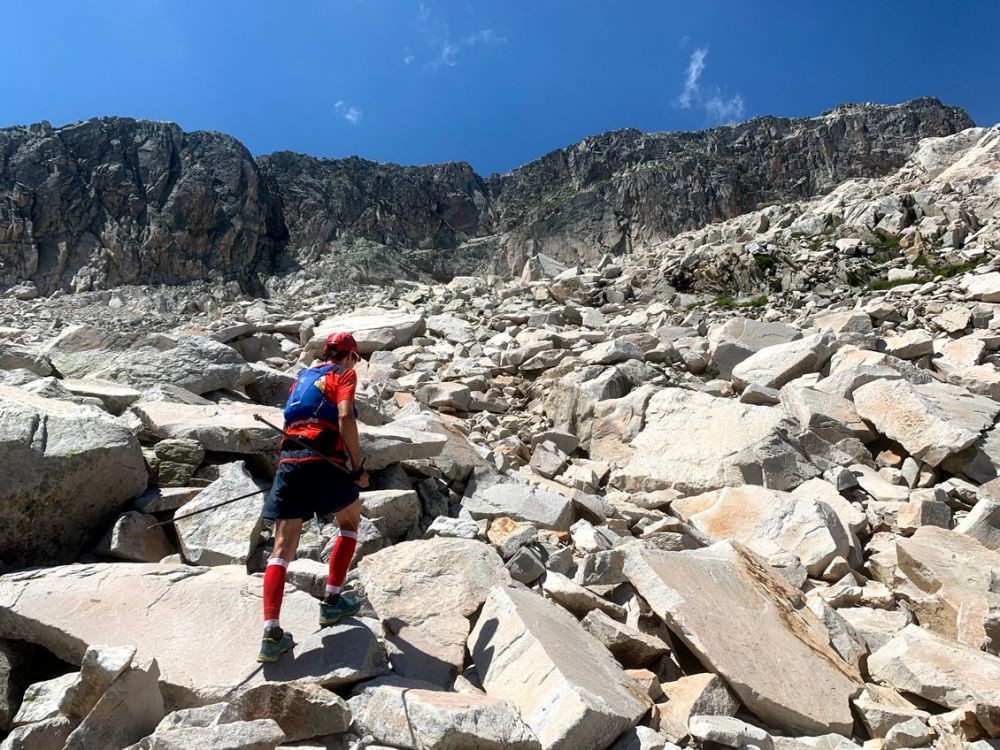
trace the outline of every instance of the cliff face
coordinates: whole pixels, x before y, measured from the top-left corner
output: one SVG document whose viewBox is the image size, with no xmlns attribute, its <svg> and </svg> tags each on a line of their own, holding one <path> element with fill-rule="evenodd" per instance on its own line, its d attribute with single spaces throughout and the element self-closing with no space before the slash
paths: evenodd
<svg viewBox="0 0 1000 750">
<path fill-rule="evenodd" d="M 41 291 L 98 289 L 137 283 L 179 283 L 196 279 L 237 279 L 252 289 L 259 274 L 267 273 L 287 238 L 281 215 L 250 153 L 235 139 L 214 132 L 184 133 L 174 124 L 107 117 L 55 129 L 46 124 L 0 130 L 0 288 L 30 279 Z"/>
<path fill-rule="evenodd" d="M 31 280 L 41 291 L 97 289 L 135 283 L 178 283 L 191 280 L 235 280 L 253 291 L 268 274 L 313 268 L 319 273 L 334 256 L 361 276 L 376 279 L 390 273 L 425 273 L 440 278 L 486 268 L 503 273 L 517 272 L 527 257 L 539 251 L 565 261 L 592 260 L 606 252 L 619 253 L 772 203 L 799 199 L 826 192 L 847 178 L 884 174 L 900 167 L 922 137 L 949 135 L 974 124 L 962 110 L 922 98 L 899 106 L 847 105 L 810 119 L 760 117 L 742 124 L 693 133 L 643 133 L 629 129 L 592 137 L 507 173 L 482 179 L 464 162 L 411 168 L 353 158 L 332 160 L 281 152 L 255 160 L 238 141 L 218 133 L 184 133 L 174 124 L 107 118 L 56 128 L 44 124 L 0 130 L 0 289 Z"/>
<path fill-rule="evenodd" d="M 603 252 L 626 253 L 636 246 L 742 214 L 766 204 L 796 200 L 823 193 L 852 177 L 881 175 L 899 169 L 921 138 L 950 134 L 974 125 L 965 112 L 932 99 L 919 99 L 900 106 L 846 105 L 811 119 L 760 117 L 738 125 L 697 132 L 645 134 L 631 129 L 589 138 L 490 181 L 496 231 L 504 235 L 499 263 L 514 269 L 523 264 L 525 253 L 539 250 L 562 260 L 594 260 Z"/>
</svg>

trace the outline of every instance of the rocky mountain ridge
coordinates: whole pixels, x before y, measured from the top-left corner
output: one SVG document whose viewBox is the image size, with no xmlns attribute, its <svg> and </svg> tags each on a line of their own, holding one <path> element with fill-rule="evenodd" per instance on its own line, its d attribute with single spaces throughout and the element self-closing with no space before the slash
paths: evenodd
<svg viewBox="0 0 1000 750">
<path fill-rule="evenodd" d="M 717 220 L 732 218 L 767 203 L 804 199 L 830 190 L 845 179 L 884 174 L 900 167 L 921 138 L 951 134 L 974 125 L 965 113 L 931 98 L 895 106 L 848 105 L 809 119 L 762 117 L 741 124 L 693 133 L 610 132 L 554 152 L 510 172 L 482 179 L 465 163 L 406 168 L 354 158 L 331 160 L 281 152 L 255 159 L 236 139 L 217 133 L 185 133 L 171 124 L 104 117 L 55 129 L 46 123 L 0 130 L 0 289 L 26 284 L 24 294 L 108 289 L 128 284 L 235 281 L 248 291 L 262 293 L 268 280 L 311 277 L 341 283 L 345 276 L 378 282 L 400 277 L 445 279 L 470 272 L 518 273 L 528 258 L 543 253 L 563 262 L 594 262 L 605 252 L 622 255 Z"/>
<path fill-rule="evenodd" d="M 262 300 L 231 284 L 122 288 L 0 302 L 0 696 L 0 750 L 175 749 L 617 750 L 994 750 L 1000 737 L 1000 278 L 1000 131 L 998 126 L 927 140 L 890 176 L 847 182 L 822 198 L 764 210 L 687 233 L 618 262 L 610 253 L 588 268 L 534 255 L 518 279 L 458 277 L 443 285 L 411 282 L 337 289 L 305 276 Z M 281 620 L 297 643 L 279 664 L 261 668 L 253 662 L 261 630 L 261 571 L 273 546 L 273 531 L 260 520 L 261 495 L 273 479 L 277 437 L 253 416 L 278 421 L 289 385 L 333 330 L 351 330 L 361 346 L 358 402 L 362 452 L 371 471 L 349 587 L 366 602 L 357 616 L 320 628 L 315 618 L 337 527 L 326 519 L 309 520 L 288 575 Z M 700 263 L 696 284 L 684 291 L 674 273 Z M 872 279 L 856 286 L 839 273 Z"/>
</svg>

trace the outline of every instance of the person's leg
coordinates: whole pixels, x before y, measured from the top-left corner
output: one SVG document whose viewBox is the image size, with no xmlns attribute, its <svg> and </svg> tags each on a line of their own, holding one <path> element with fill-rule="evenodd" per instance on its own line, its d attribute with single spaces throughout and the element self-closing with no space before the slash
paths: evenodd
<svg viewBox="0 0 1000 750">
<path fill-rule="evenodd" d="M 335 514 L 339 527 L 339 532 L 330 556 L 328 577 L 326 589 L 326 603 L 333 603 L 337 601 L 357 546 L 357 532 L 360 524 L 361 512 L 361 500 L 356 500 L 348 506 Z"/>
<path fill-rule="evenodd" d="M 279 620 L 287 567 L 294 558 L 300 538 L 303 523 L 302 519 L 278 519 L 275 523 L 275 538 L 274 547 L 265 570 L 263 586 L 263 603 L 265 627 L 280 627 Z"/>
</svg>

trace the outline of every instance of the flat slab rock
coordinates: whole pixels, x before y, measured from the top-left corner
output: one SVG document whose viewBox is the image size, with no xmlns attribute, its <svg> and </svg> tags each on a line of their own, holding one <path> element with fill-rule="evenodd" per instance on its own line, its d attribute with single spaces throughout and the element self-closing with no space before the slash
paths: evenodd
<svg viewBox="0 0 1000 750">
<path fill-rule="evenodd" d="M 137 646 L 138 658 L 155 658 L 160 668 L 160 684 L 168 709 L 202 705 L 226 699 L 236 690 L 267 680 L 299 680 L 331 686 L 348 685 L 386 672 L 384 653 L 372 631 L 355 619 L 347 620 L 335 627 L 318 629 L 316 600 L 303 592 L 285 590 L 281 623 L 301 643 L 282 662 L 262 668 L 254 661 L 260 645 L 261 576 L 248 577 L 241 568 L 201 568 L 173 564 L 113 564 L 71 565 L 0 576 L 0 638 L 26 640 L 43 646 L 68 663 L 80 663 L 88 645 Z M 177 638 L 182 633 L 211 634 L 212 647 L 192 648 L 189 640 Z"/>
<path fill-rule="evenodd" d="M 801 448 L 795 445 L 790 437 L 801 429 L 793 419 L 778 409 L 749 405 L 699 392 L 678 388 L 667 388 L 653 394 L 646 405 L 642 430 L 632 439 L 628 457 L 622 464 L 621 474 L 632 490 L 673 488 L 688 494 L 706 491 L 729 485 L 762 484 L 778 489 L 790 489 L 821 472 L 803 456 Z M 605 461 L 599 451 L 590 457 Z"/>
<path fill-rule="evenodd" d="M 566 611 L 528 590 L 499 587 L 492 591 L 469 638 L 468 647 L 487 694 L 514 704 L 545 750 L 602 750 L 638 721 L 649 707 L 649 701 L 639 684 L 631 680 L 603 645 Z"/>
<path fill-rule="evenodd" d="M 859 415 L 873 424 L 880 433 L 900 443 L 913 457 L 936 467 L 950 456 L 972 445 L 993 423 L 1000 411 L 1000 404 L 982 396 L 974 395 L 964 388 L 940 383 L 913 385 L 903 380 L 878 380 L 859 387 L 853 395 Z"/>
<path fill-rule="evenodd" d="M 496 476 L 487 471 L 479 470 L 468 483 L 461 506 L 470 513 L 474 519 L 491 519 L 506 517 L 533 524 L 541 528 L 568 531 L 573 521 L 573 502 L 569 497 L 520 481 L 516 481 Z"/>
<path fill-rule="evenodd" d="M 812 576 L 819 576 L 835 557 L 847 557 L 850 549 L 849 533 L 831 507 L 811 498 L 752 485 L 723 489 L 673 501 L 672 508 L 675 513 L 709 536 L 714 541 L 737 540 L 764 557 L 785 552 L 796 555 Z"/>
<path fill-rule="evenodd" d="M 799 593 L 777 576 L 761 559 L 738 543 L 722 542 L 700 550 L 673 553 L 632 548 L 626 555 L 625 574 L 653 610 L 710 670 L 723 677 L 747 709 L 770 726 L 805 734 L 835 733 L 850 735 L 854 721 L 849 702 L 862 688 L 860 676 L 830 647 L 828 631 L 805 606 Z"/>
<path fill-rule="evenodd" d="M 235 388 L 253 381 L 255 376 L 243 357 L 232 348 L 207 337 L 183 334 L 143 333 L 122 334 L 86 325 L 75 325 L 67 328 L 45 346 L 45 351 L 63 377 L 106 380 L 141 388 L 161 384 L 173 384 L 197 394 L 228 388 Z"/>
<path fill-rule="evenodd" d="M 950 640 L 915 625 L 909 625 L 868 658 L 868 668 L 873 679 L 889 685 L 899 691 L 914 694 L 940 705 L 955 709 L 971 704 L 974 708 L 977 720 L 992 737 L 1000 737 L 1000 658 Z"/>
<path fill-rule="evenodd" d="M 132 406 L 131 411 L 139 417 L 146 431 L 161 439 L 176 438 L 197 440 L 209 451 L 245 454 L 254 454 L 276 449 L 281 438 L 274 430 L 255 420 L 253 416 L 258 415 L 279 426 L 283 424 L 282 410 L 276 408 L 249 404 L 197 405 L 158 401 L 144 401 Z"/>
<path fill-rule="evenodd" d="M 922 526 L 909 538 L 896 539 L 897 570 L 912 586 L 934 599 L 925 609 L 922 602 L 913 602 L 912 607 L 922 625 L 943 635 L 978 648 L 991 639 L 984 629 L 983 618 L 988 612 L 1000 610 L 1000 592 L 992 590 L 995 572 L 1000 570 L 1000 551 L 991 550 L 965 534 L 933 526 Z"/>
</svg>

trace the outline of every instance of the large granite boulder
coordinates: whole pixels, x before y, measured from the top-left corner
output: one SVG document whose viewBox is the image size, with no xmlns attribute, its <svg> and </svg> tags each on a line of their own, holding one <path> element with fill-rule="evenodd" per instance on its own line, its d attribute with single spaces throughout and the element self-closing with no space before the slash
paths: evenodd
<svg viewBox="0 0 1000 750">
<path fill-rule="evenodd" d="M 508 701 L 517 707 L 522 718 L 546 750 L 602 750 L 636 723 L 650 704 L 639 686 L 629 678 L 605 647 L 566 611 L 530 591 L 499 587 L 490 593 L 468 642 L 469 649 L 487 695 Z"/>
<path fill-rule="evenodd" d="M 350 313 L 325 319 L 317 326 L 313 335 L 307 343 L 304 355 L 308 358 L 318 357 L 322 352 L 325 340 L 331 333 L 343 331 L 350 332 L 356 340 L 362 354 L 369 354 L 376 351 L 398 348 L 407 344 L 416 336 L 421 335 L 426 329 L 426 322 L 421 316 L 401 310 L 368 309 L 359 309 Z"/>
<path fill-rule="evenodd" d="M 741 390 L 751 384 L 758 386 L 772 388 L 780 388 L 787 383 L 802 375 L 819 371 L 830 357 L 833 351 L 834 342 L 832 334 L 827 332 L 808 336 L 804 338 L 762 348 L 733 367 L 731 375 L 734 386 Z"/>
<path fill-rule="evenodd" d="M 261 530 L 261 514 L 265 493 L 252 479 L 242 460 L 221 467 L 219 478 L 185 505 L 180 516 L 190 516 L 175 520 L 174 525 L 184 559 L 196 565 L 216 565 L 245 564 L 257 546 Z M 207 509 L 222 502 L 246 495 L 250 497 L 211 510 Z"/>
<path fill-rule="evenodd" d="M 711 329 L 708 336 L 709 352 L 721 378 L 729 379 L 735 366 L 757 352 L 768 347 L 784 344 L 802 337 L 802 332 L 798 329 L 782 323 L 758 321 L 744 318 L 733 318 Z"/>
<path fill-rule="evenodd" d="M 0 385 L 0 553 L 8 564 L 30 565 L 46 561 L 72 561 L 87 545 L 96 541 L 128 500 L 142 493 L 149 477 L 137 438 L 121 422 L 96 408 L 79 406 L 60 400 L 45 399 L 16 388 Z"/>
<path fill-rule="evenodd" d="M 672 488 L 685 493 L 701 492 L 729 485 L 761 484 L 778 489 L 790 489 L 821 472 L 811 461 L 822 457 L 814 454 L 808 459 L 797 435 L 801 429 L 791 418 L 780 410 L 762 406 L 753 406 L 695 391 L 668 387 L 655 393 L 649 398 L 642 418 L 629 420 L 618 442 L 627 445 L 615 448 L 607 457 L 605 447 L 616 443 L 606 436 L 597 445 L 592 459 L 617 461 L 621 466 L 622 479 L 629 489 L 646 490 Z"/>
<path fill-rule="evenodd" d="M 540 744 L 531 731 L 521 720 L 516 709 L 507 701 L 479 693 L 457 693 L 436 691 L 385 684 L 366 689 L 349 703 L 355 714 L 355 727 L 364 729 L 364 734 L 373 736 L 376 742 L 407 750 L 539 750 Z"/>
<path fill-rule="evenodd" d="M 141 421 L 145 432 L 159 439 L 180 439 L 195 440 L 211 451 L 244 454 L 255 454 L 276 449 L 281 437 L 275 430 L 254 419 L 257 414 L 280 428 L 284 423 L 281 409 L 250 404 L 203 405 L 178 403 L 165 401 L 143 401 L 132 406 L 131 410 Z"/>
<path fill-rule="evenodd" d="M 992 738 L 1000 736 L 1000 658 L 948 639 L 915 625 L 908 625 L 890 641 L 869 657 L 868 667 L 873 679 L 888 685 L 899 691 L 919 696 L 935 704 L 954 709 L 972 707 L 979 722 Z"/>
<path fill-rule="evenodd" d="M 800 593 L 784 582 L 764 561 L 741 545 L 723 541 L 701 550 L 678 552 L 632 549 L 626 555 L 625 574 L 652 609 L 710 670 L 723 677 L 745 707 L 768 725 L 805 734 L 850 733 L 854 722 L 849 702 L 862 688 L 861 676 L 832 649 L 828 631 L 806 607 Z"/>
<path fill-rule="evenodd" d="M 544 489 L 524 481 L 499 476 L 485 469 L 476 472 L 467 485 L 461 506 L 475 519 L 490 519 L 507 517 L 543 528 L 568 531 L 573 521 L 573 501 L 564 495 Z"/>
<path fill-rule="evenodd" d="M 213 568 L 160 564 L 113 564 L 71 565 L 0 576 L 0 637 L 37 643 L 68 663 L 79 663 L 90 644 L 135 645 L 138 659 L 155 658 L 160 670 L 159 680 L 167 710 L 211 703 L 233 697 L 238 691 L 270 680 L 311 682 L 332 687 L 347 685 L 385 673 L 384 651 L 368 626 L 349 620 L 332 627 L 317 629 L 317 601 L 307 594 L 290 589 L 285 591 L 281 625 L 294 634 L 297 644 L 290 655 L 277 664 L 262 668 L 254 662 L 261 641 L 261 577 L 248 577 L 243 569 L 232 566 Z M 191 648 L 190 638 L 178 638 L 178 633 L 212 633 L 212 642 L 225 647 Z"/>
<path fill-rule="evenodd" d="M 922 596 L 912 598 L 910 606 L 922 626 L 977 648 L 988 648 L 996 634 L 992 634 L 984 621 L 990 612 L 1000 612 L 1000 591 L 995 590 L 995 571 L 1000 571 L 1000 552 L 990 549 L 966 534 L 933 526 L 922 526 L 909 538 L 901 538 L 896 541 L 897 579 L 922 592 Z M 1000 637 L 992 646 L 992 650 L 1000 649 Z"/>
<path fill-rule="evenodd" d="M 970 446 L 978 440 L 982 432 L 990 427 L 1000 412 L 1000 404 L 985 397 L 972 394 L 966 389 L 941 383 L 913 385 L 904 380 L 878 380 L 859 387 L 854 393 L 854 401 L 860 416 L 872 423 L 880 433 L 898 442 L 914 457 L 933 466 L 937 466 L 950 456 Z"/>
<path fill-rule="evenodd" d="M 810 575 L 818 577 L 835 557 L 848 557 L 850 546 L 849 534 L 834 510 L 824 503 L 810 498 L 757 486 L 747 486 L 728 488 L 672 501 L 672 511 L 704 533 L 713 541 L 735 540 L 766 558 L 783 553 L 791 553 L 797 556 Z"/>
<path fill-rule="evenodd" d="M 160 384 L 172 384 L 197 394 L 228 388 L 236 388 L 254 380 L 255 376 L 243 357 L 232 348 L 209 337 L 175 333 L 118 333 L 86 325 L 75 325 L 67 328 L 46 345 L 45 351 L 58 371 L 65 377 L 107 380 L 142 388 Z"/>
<path fill-rule="evenodd" d="M 388 632 L 387 640 L 393 648 L 391 659 L 397 674 L 447 686 L 464 664 L 465 644 L 471 626 L 469 620 L 482 604 L 493 587 L 509 583 L 510 579 L 501 559 L 491 546 L 474 540 L 438 537 L 434 539 L 401 543 L 367 556 L 359 562 L 359 574 L 369 600 Z"/>
</svg>

